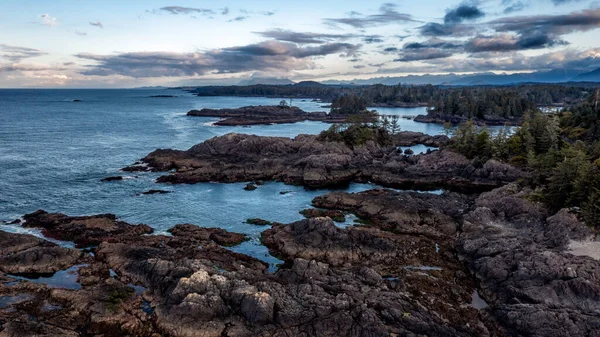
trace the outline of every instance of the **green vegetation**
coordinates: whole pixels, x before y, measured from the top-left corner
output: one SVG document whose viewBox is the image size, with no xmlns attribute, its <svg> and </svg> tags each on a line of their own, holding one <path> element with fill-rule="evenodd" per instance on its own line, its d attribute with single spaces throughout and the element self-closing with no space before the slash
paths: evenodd
<svg viewBox="0 0 600 337">
<path fill-rule="evenodd" d="M 400 85 L 334 86 L 314 84 L 298 86 L 292 85 L 215 86 L 192 88 L 192 92 L 200 96 L 244 96 L 277 97 L 314 98 L 333 103 L 342 101 L 346 97 L 357 96 L 364 109 L 368 106 L 401 106 L 414 105 L 429 106 L 432 114 L 440 114 L 482 119 L 484 116 L 498 118 L 521 118 L 537 106 L 543 106 L 560 104 L 571 105 L 582 102 L 590 93 L 590 88 L 583 86 L 574 86 L 543 84 L 511 86 L 447 87 L 428 85 Z M 343 103 L 339 106 L 332 104 L 333 109 L 345 110 Z"/>
<path fill-rule="evenodd" d="M 330 114 L 343 114 L 345 115 L 370 113 L 367 109 L 367 102 L 362 98 L 354 94 L 344 95 L 333 100 L 331 106 Z"/>
<path fill-rule="evenodd" d="M 456 131 L 451 148 L 481 163 L 491 158 L 511 163 L 522 168 L 530 173 L 529 177 L 523 182 L 535 189 L 540 198 L 552 212 L 567 206 L 580 210 L 581 217 L 590 225 L 600 226 L 600 107 L 598 103 L 598 93 L 594 93 L 582 103 L 554 116 L 549 116 L 538 112 L 527 114 L 524 124 L 510 136 L 507 128 L 492 136 L 485 128 L 478 130 L 472 122 L 460 125 Z"/>
<path fill-rule="evenodd" d="M 135 292 L 135 290 L 129 287 L 124 287 L 117 289 L 113 290 L 107 297 L 106 301 L 108 310 L 112 311 L 116 311 L 119 305 L 123 302 L 130 298 Z"/>
</svg>

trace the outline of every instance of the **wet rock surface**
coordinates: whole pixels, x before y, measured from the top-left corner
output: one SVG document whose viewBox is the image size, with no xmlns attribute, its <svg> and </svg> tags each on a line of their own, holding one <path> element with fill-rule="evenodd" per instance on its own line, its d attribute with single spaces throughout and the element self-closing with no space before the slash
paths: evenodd
<svg viewBox="0 0 600 337">
<path fill-rule="evenodd" d="M 342 143 L 317 141 L 316 136 L 300 135 L 292 139 L 281 137 L 266 137 L 231 133 L 223 136 L 212 138 L 185 151 L 171 150 L 157 150 L 151 153 L 142 160 L 154 171 L 167 171 L 175 169 L 174 173 L 160 177 L 157 181 L 164 183 L 193 183 L 214 181 L 223 182 L 234 182 L 264 180 L 273 180 L 313 188 L 327 188 L 355 182 L 371 181 L 385 186 L 406 189 L 435 189 L 444 188 L 467 192 L 489 190 L 522 177 L 523 173 L 514 167 L 492 160 L 480 165 L 457 153 L 445 150 L 407 157 L 394 147 L 382 148 L 371 142 L 356 148 L 351 148 Z M 136 170 L 139 165 L 133 167 L 125 170 Z"/>
<path fill-rule="evenodd" d="M 268 272 L 264 262 L 222 247 L 242 243 L 247 237 L 218 228 L 204 228 L 189 224 L 175 225 L 169 235 L 149 235 L 148 225 L 130 225 L 111 215 L 74 217 L 40 211 L 24 216 L 24 226 L 42 228 L 44 235 L 70 240 L 95 252 L 92 256 L 75 249 L 64 248 L 30 235 L 0 232 L 0 259 L 13 262 L 0 264 L 0 336 L 382 336 L 596 336 L 600 308 L 599 261 L 592 250 L 579 247 L 600 247 L 597 235 L 565 209 L 551 216 L 541 205 L 528 201 L 529 192 L 511 184 L 476 196 L 447 192 L 441 195 L 376 189 L 358 193 L 332 192 L 312 200 L 316 211 L 353 213 L 363 219 L 363 225 L 340 228 L 328 217 L 316 216 L 289 224 L 274 223 L 262 233 L 262 241 L 272 254 L 285 261 L 275 273 Z M 77 266 L 79 288 L 52 287 L 12 275 L 17 267 L 20 273 L 52 273 Z M 51 248 L 53 260 L 44 258 Z"/>
<path fill-rule="evenodd" d="M 548 215 L 542 206 L 528 201 L 527 196 L 531 191 L 522 191 L 516 185 L 512 184 L 481 195 L 476 201 L 474 210 L 466 215 L 462 231 L 456 247 L 479 281 L 482 295 L 490 305 L 494 314 L 506 329 L 508 335 L 549 336 L 597 336 L 600 319 L 600 284 L 597 280 L 600 276 L 600 263 L 596 257 L 577 254 L 569 249 L 572 242 L 586 242 L 600 248 L 597 236 L 587 227 L 576 219 L 575 215 L 563 210 L 552 216 Z"/>
</svg>

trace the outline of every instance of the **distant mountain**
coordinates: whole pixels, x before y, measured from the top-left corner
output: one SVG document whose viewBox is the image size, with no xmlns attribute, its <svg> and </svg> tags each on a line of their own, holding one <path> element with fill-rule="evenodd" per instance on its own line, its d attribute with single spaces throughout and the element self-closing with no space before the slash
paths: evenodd
<svg viewBox="0 0 600 337">
<path fill-rule="evenodd" d="M 294 87 L 326 87 L 326 85 L 315 81 L 303 81 L 293 84 Z"/>
<path fill-rule="evenodd" d="M 288 79 L 280 78 L 264 78 L 252 77 L 254 78 L 244 79 L 237 83 L 238 86 L 257 85 L 257 84 L 274 85 L 287 85 L 296 83 Z"/>
<path fill-rule="evenodd" d="M 597 69 L 593 71 L 581 74 L 580 74 L 572 79 L 572 81 L 581 82 L 600 82 L 600 68 Z"/>
<path fill-rule="evenodd" d="M 342 85 L 369 85 L 376 84 L 395 85 L 399 84 L 412 85 L 421 85 L 425 84 L 440 85 L 454 85 L 458 86 L 475 85 L 506 85 L 524 83 L 558 83 L 583 81 L 600 82 L 600 69 L 587 73 L 585 71 L 570 69 L 556 69 L 548 71 L 543 71 L 528 73 L 502 74 L 498 74 L 490 72 L 470 74 L 454 74 L 454 73 L 439 75 L 426 74 L 422 75 L 412 75 L 393 77 L 381 77 L 366 79 L 356 79 L 348 81 L 332 80 L 324 81 L 321 83 L 331 85 L 335 84 Z"/>
</svg>

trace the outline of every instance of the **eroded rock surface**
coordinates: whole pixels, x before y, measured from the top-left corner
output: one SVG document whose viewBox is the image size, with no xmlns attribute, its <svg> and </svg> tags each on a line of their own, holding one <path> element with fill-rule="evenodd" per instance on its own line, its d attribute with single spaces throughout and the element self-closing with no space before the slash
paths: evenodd
<svg viewBox="0 0 600 337">
<path fill-rule="evenodd" d="M 549 336 L 598 336 L 600 323 L 600 261 L 592 257 L 574 255 L 569 249 L 571 242 L 597 242 L 595 234 L 565 209 L 550 217 L 541 205 L 527 201 L 528 191 L 522 191 L 516 185 L 512 184 L 481 195 L 475 202 L 476 209 L 466 215 L 457 247 L 462 256 L 469 261 L 470 267 L 478 279 L 484 297 L 490 304 L 494 314 L 508 331 L 508 335 Z"/>
<path fill-rule="evenodd" d="M 157 182 L 170 183 L 192 183 L 213 181 L 230 182 L 265 180 L 274 180 L 314 188 L 322 188 L 348 184 L 353 181 L 360 182 L 370 181 L 391 187 L 425 189 L 446 188 L 465 191 L 489 190 L 515 180 L 524 175 L 521 171 L 511 166 L 492 160 L 480 166 L 476 163 L 455 152 L 444 150 L 421 155 L 405 156 L 394 147 L 384 148 L 369 142 L 363 146 L 351 148 L 342 143 L 318 141 L 315 135 L 299 135 L 293 139 L 281 137 L 266 137 L 231 133 L 224 136 L 212 138 L 185 151 L 171 150 L 156 150 L 142 160 L 154 171 L 167 171 L 175 169 L 174 173 L 160 177 Z M 133 170 L 140 166 L 136 166 L 125 170 Z M 414 135 L 407 137 L 413 139 Z"/>
</svg>

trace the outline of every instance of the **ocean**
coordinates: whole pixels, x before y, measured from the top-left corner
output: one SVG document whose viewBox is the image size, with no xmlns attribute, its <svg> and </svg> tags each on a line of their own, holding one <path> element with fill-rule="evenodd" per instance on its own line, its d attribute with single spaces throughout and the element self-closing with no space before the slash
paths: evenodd
<svg viewBox="0 0 600 337">
<path fill-rule="evenodd" d="M 231 231 L 250 234 L 252 240 L 231 249 L 274 263 L 279 262 L 269 255 L 258 240 L 259 234 L 266 228 L 245 224 L 247 218 L 259 218 L 286 223 L 302 219 L 298 211 L 310 207 L 313 197 L 324 194 L 328 190 L 308 191 L 300 187 L 270 181 L 255 191 L 243 191 L 244 184 L 203 183 L 192 185 L 160 185 L 153 182 L 161 173 L 126 173 L 118 171 L 158 148 L 186 149 L 209 138 L 233 132 L 261 135 L 294 137 L 299 134 L 316 134 L 328 128 L 328 124 L 318 122 L 242 127 L 224 127 L 211 125 L 218 119 L 186 116 L 188 110 L 206 108 L 233 108 L 249 105 L 272 105 L 280 103 L 281 98 L 197 97 L 180 90 L 54 90 L 21 89 L 17 90 L 0 90 L 0 221 L 7 222 L 39 209 L 71 215 L 87 215 L 111 212 L 129 223 L 144 223 L 153 227 L 157 233 L 164 233 L 175 224 L 190 223 L 205 227 L 220 227 Z M 416 123 L 407 119 L 400 119 L 402 130 L 439 134 L 443 132 L 440 125 Z M 307 111 L 323 111 L 322 103 L 297 99 L 292 103 Z M 425 108 L 405 109 L 388 109 L 384 113 L 414 116 Z M 39 233 L 19 226 L 3 224 L 0 229 L 8 231 Z M 374 188 L 371 184 L 352 184 L 346 190 L 353 192 Z M 150 189 L 165 189 L 174 193 L 154 195 L 138 195 Z M 103 177 L 125 175 L 126 180 L 113 182 L 100 182 Z M 175 95 L 175 98 L 153 98 L 154 95 Z M 282 196 L 281 191 L 292 191 Z"/>
</svg>

